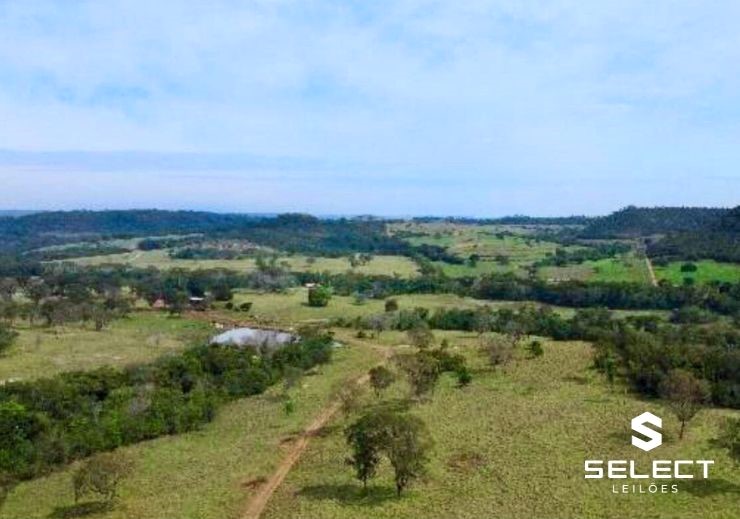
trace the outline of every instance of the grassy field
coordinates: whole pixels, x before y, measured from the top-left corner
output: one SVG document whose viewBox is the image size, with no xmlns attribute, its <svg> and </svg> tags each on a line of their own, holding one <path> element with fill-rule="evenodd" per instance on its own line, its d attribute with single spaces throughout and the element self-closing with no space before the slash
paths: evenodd
<svg viewBox="0 0 740 519">
<path fill-rule="evenodd" d="M 112 511 L 81 515 L 87 518 L 124 519 L 215 519 L 238 518 L 257 481 L 271 472 L 280 460 L 286 446 L 312 419 L 327 402 L 334 387 L 365 372 L 378 362 L 378 354 L 370 348 L 346 347 L 337 350 L 333 362 L 301 380 L 300 388 L 291 390 L 296 409 L 292 415 L 285 415 L 279 387 L 275 387 L 262 395 L 232 402 L 220 410 L 215 421 L 196 432 L 156 439 L 121 449 L 135 462 L 135 475 L 123 484 L 120 491 L 121 503 Z M 47 476 L 21 484 L 10 496 L 0 516 L 5 519 L 22 519 L 76 517 L 71 481 L 75 465 Z"/>
<path fill-rule="evenodd" d="M 63 371 L 91 369 L 105 365 L 119 366 L 148 361 L 167 353 L 181 349 L 191 341 L 205 337 L 210 333 L 210 326 L 202 322 L 192 321 L 182 318 L 170 318 L 165 313 L 145 312 L 135 312 L 127 318 L 114 321 L 105 329 L 99 332 L 74 325 L 56 328 L 37 326 L 30 328 L 23 323 L 16 327 L 20 335 L 9 351 L 0 358 L 0 380 L 17 379 L 29 379 L 50 376 Z"/>
<path fill-rule="evenodd" d="M 327 307 L 311 307 L 307 305 L 307 288 L 295 288 L 283 293 L 263 293 L 247 291 L 235 292 L 234 301 L 235 306 L 248 301 L 254 303 L 249 313 L 223 311 L 224 315 L 235 317 L 242 316 L 246 319 L 253 319 L 268 324 L 287 326 L 304 321 L 323 320 L 341 317 L 350 319 L 384 312 L 384 300 L 368 299 L 362 304 L 357 304 L 354 298 L 345 296 L 333 296 Z M 439 308 L 457 307 L 470 308 L 487 304 L 491 306 L 511 306 L 517 304 L 512 302 L 496 302 L 479 300 L 450 294 L 419 294 L 415 295 L 402 295 L 394 297 L 398 302 L 401 309 L 412 309 L 416 307 L 424 307 L 433 310 Z"/>
<path fill-rule="evenodd" d="M 634 255 L 626 255 L 616 258 L 609 258 L 593 261 L 586 261 L 577 265 L 569 265 L 561 267 L 543 267 L 538 270 L 538 275 L 543 279 L 555 282 L 569 280 L 615 282 L 629 282 L 646 283 L 650 282 L 649 274 L 644 259 Z"/>
<path fill-rule="evenodd" d="M 477 254 L 483 258 L 490 259 L 498 255 L 507 256 L 513 264 L 529 264 L 554 252 L 558 245 L 552 242 L 540 241 L 524 236 L 501 235 L 479 226 L 461 226 L 462 229 L 447 233 L 435 232 L 429 235 L 409 237 L 408 241 L 416 246 L 423 243 L 448 247 L 449 252 L 465 259 L 472 254 Z"/>
<path fill-rule="evenodd" d="M 316 438 L 269 504 L 265 519 L 441 518 L 464 518 L 497 517 L 509 519 L 556 518 L 676 518 L 729 519 L 739 510 L 740 475 L 725 454 L 710 445 L 724 411 L 706 410 L 699 413 L 682 442 L 677 440 L 678 422 L 657 402 L 642 401 L 618 389 L 610 389 L 600 376 L 590 370 L 591 348 L 584 343 L 545 343 L 545 356 L 536 360 L 520 357 L 503 373 L 490 371 L 469 346 L 472 339 L 455 333 L 446 335 L 466 353 L 475 366 L 473 385 L 459 390 L 447 375 L 429 402 L 414 405 L 410 410 L 426 422 L 436 443 L 427 475 L 399 500 L 394 496 L 391 468 L 384 464 L 366 495 L 344 460 L 348 453 L 341 431 L 350 420 L 344 419 L 326 435 Z M 612 494 L 611 481 L 583 479 L 584 459 L 634 459 L 643 464 L 652 459 L 713 459 L 717 461 L 708 484 L 679 481 L 679 493 L 666 495 Z M 663 417 L 666 442 L 657 454 L 642 453 L 630 445 L 629 419 L 647 409 Z M 389 397 L 402 397 L 406 389 L 399 383 Z"/>
<path fill-rule="evenodd" d="M 153 250 L 151 251 L 135 251 L 119 254 L 78 258 L 73 261 L 83 265 L 98 265 L 110 263 L 126 264 L 142 268 L 153 267 L 164 269 L 174 268 L 195 269 L 202 269 L 221 268 L 242 271 L 253 271 L 256 267 L 255 260 L 250 258 L 231 260 L 190 260 L 170 258 L 166 250 Z M 358 273 L 381 275 L 398 275 L 404 277 L 410 277 L 416 275 L 418 271 L 417 265 L 409 258 L 402 256 L 375 256 L 369 263 L 352 268 L 347 258 L 310 257 L 299 255 L 281 257 L 279 261 L 284 262 L 290 271 L 302 271 L 342 273 L 351 270 Z"/>
<path fill-rule="evenodd" d="M 740 264 L 724 263 L 719 263 L 712 260 L 703 260 L 693 262 L 698 268 L 696 272 L 681 272 L 681 266 L 686 262 L 672 262 L 665 266 L 654 266 L 656 277 L 660 280 L 665 279 L 674 284 L 683 284 L 685 278 L 692 278 L 696 283 L 701 284 L 712 281 L 716 281 L 736 283 L 740 282 Z"/>
<path fill-rule="evenodd" d="M 225 310 L 220 304 L 215 314 L 232 319 L 239 319 L 250 322 L 254 321 L 264 325 L 286 327 L 303 322 L 318 320 L 325 320 L 342 317 L 350 319 L 384 312 L 384 300 L 369 299 L 358 305 L 352 297 L 340 296 L 333 296 L 327 307 L 311 307 L 307 305 L 307 290 L 303 288 L 296 288 L 283 293 L 265 293 L 249 291 L 236 291 L 233 302 L 237 306 L 244 302 L 252 302 L 252 309 L 247 313 Z M 472 308 L 483 306 L 494 308 L 507 307 L 516 308 L 526 304 L 541 305 L 535 302 L 495 301 L 474 299 L 453 294 L 415 294 L 394 296 L 398 302 L 400 309 L 412 309 L 416 307 L 423 307 L 433 311 L 438 308 Z M 667 312 L 651 311 L 614 310 L 615 316 L 656 314 L 665 316 Z M 553 310 L 565 317 L 570 317 L 576 313 L 575 309 L 564 307 L 550 306 Z"/>
</svg>

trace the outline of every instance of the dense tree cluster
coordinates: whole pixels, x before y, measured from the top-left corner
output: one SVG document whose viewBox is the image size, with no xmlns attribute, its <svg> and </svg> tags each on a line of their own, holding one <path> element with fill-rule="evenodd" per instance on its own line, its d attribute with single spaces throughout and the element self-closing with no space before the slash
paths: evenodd
<svg viewBox="0 0 740 519">
<path fill-rule="evenodd" d="M 25 382 L 13 382 L 0 386 L 0 474 L 21 479 L 35 477 L 60 464 L 135 442 L 194 429 L 211 420 L 220 404 L 231 399 L 260 393 L 291 369 L 305 370 L 317 364 L 328 362 L 331 352 L 331 336 L 317 332 L 300 342 L 288 345 L 273 352 L 263 352 L 252 349 L 205 345 L 190 348 L 181 354 L 163 358 L 152 363 L 118 370 L 108 367 L 86 372 L 68 372 L 51 378 Z"/>
<path fill-rule="evenodd" d="M 694 231 L 702 231 L 716 224 L 728 211 L 727 209 L 695 207 L 663 207 L 641 208 L 630 206 L 606 216 L 594 219 L 581 231 L 581 236 L 585 238 L 621 238 L 628 237 L 635 238 L 671 232 Z"/>
</svg>

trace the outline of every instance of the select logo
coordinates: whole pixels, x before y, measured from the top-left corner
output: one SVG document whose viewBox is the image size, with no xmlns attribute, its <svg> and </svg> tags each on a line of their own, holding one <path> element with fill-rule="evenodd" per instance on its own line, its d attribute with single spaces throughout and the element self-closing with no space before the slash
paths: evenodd
<svg viewBox="0 0 740 519">
<path fill-rule="evenodd" d="M 632 445 L 644 451 L 650 451 L 662 444 L 662 434 L 646 426 L 645 424 L 650 424 L 662 429 L 662 419 L 659 417 L 649 412 L 644 412 L 631 420 L 631 426 L 633 431 L 651 439 L 646 441 L 632 434 Z"/>
<path fill-rule="evenodd" d="M 650 463 L 640 462 L 633 460 L 592 460 L 584 462 L 584 479 L 642 480 L 638 483 L 612 484 L 612 494 L 636 494 L 678 493 L 678 485 L 664 480 L 701 479 L 709 479 L 709 467 L 714 464 L 714 460 L 677 460 L 655 459 Z M 631 440 L 632 445 L 643 451 L 648 452 L 660 446 L 663 441 L 662 433 L 658 429 L 662 429 L 662 419 L 649 412 L 645 412 L 631 419 L 631 430 L 641 436 L 632 435 Z"/>
</svg>

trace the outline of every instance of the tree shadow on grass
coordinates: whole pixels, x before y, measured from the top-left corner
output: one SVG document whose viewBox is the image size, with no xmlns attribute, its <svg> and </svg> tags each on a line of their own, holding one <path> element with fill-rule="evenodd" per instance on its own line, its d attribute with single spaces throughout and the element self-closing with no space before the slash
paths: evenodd
<svg viewBox="0 0 740 519">
<path fill-rule="evenodd" d="M 329 484 L 322 485 L 314 485 L 303 487 L 297 494 L 310 499 L 321 500 L 333 500 L 345 505 L 364 506 L 376 506 L 380 505 L 386 501 L 396 498 L 396 494 L 394 489 L 389 487 L 376 487 L 372 486 L 365 489 L 358 485 L 344 484 L 333 485 Z"/>
<path fill-rule="evenodd" d="M 706 480 L 694 480 L 680 483 L 679 488 L 697 497 L 706 497 L 717 494 L 729 494 L 740 495 L 740 485 L 734 483 L 725 479 L 719 478 L 713 478 Z"/>
<path fill-rule="evenodd" d="M 71 519 L 109 511 L 111 507 L 110 503 L 103 501 L 96 501 L 92 502 L 86 502 L 68 506 L 56 507 L 52 513 L 48 517 L 51 519 Z"/>
</svg>

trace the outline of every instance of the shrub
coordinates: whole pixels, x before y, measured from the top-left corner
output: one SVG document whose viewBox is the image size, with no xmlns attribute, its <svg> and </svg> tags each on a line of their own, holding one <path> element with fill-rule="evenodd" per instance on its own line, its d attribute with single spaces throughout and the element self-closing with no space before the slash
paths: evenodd
<svg viewBox="0 0 740 519">
<path fill-rule="evenodd" d="M 392 298 L 386 300 L 385 303 L 384 307 L 386 312 L 391 312 L 398 311 L 399 307 L 398 301 L 396 299 Z"/>
<path fill-rule="evenodd" d="M 320 286 L 311 287 L 308 292 L 308 305 L 312 307 L 326 307 L 331 299 L 331 291 L 328 287 Z"/>
<path fill-rule="evenodd" d="M 73 487 L 76 504 L 82 496 L 89 494 L 96 494 L 104 499 L 109 505 L 115 500 L 118 486 L 123 479 L 130 475 L 133 470 L 131 461 L 119 452 L 113 452 L 98 455 L 86 461 L 75 473 L 73 479 Z"/>
<path fill-rule="evenodd" d="M 381 396 L 379 395 L 395 381 L 395 377 L 390 370 L 383 366 L 378 366 L 373 368 L 369 372 L 369 378 L 370 384 L 377 396 Z"/>
</svg>

